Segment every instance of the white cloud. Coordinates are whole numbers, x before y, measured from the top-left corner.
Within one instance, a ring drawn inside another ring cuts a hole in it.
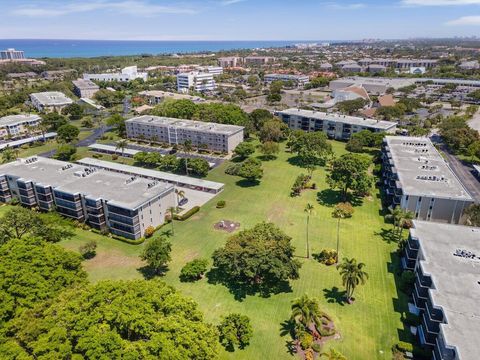
[[[466,16],[446,22],[447,25],[458,26],[480,26],[480,16]]]
[[[480,5],[480,0],[403,0],[400,2],[404,5],[409,6],[451,6]]]
[[[338,10],[354,10],[364,8],[367,6],[363,3],[358,3],[342,4],[331,2],[333,3],[328,3],[326,4],[328,8]]]
[[[246,1],[244,0],[223,0],[219,3],[224,6],[232,5],[238,3]]]
[[[178,6],[168,6],[156,5],[143,1],[132,0],[118,1],[88,1],[81,3],[68,3],[62,6],[37,8],[34,4],[18,7],[12,11],[13,15],[33,17],[55,17],[64,15],[102,10],[118,12],[138,16],[152,16],[158,14],[192,14],[197,12],[193,8]]]

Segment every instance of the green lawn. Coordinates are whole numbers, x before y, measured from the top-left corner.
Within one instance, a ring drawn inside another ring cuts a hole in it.
[[[292,359],[286,346],[290,336],[281,336],[282,323],[289,318],[291,300],[305,293],[319,298],[323,310],[333,316],[342,339],[326,343],[343,353],[349,359],[392,359],[391,346],[398,341],[403,329],[398,310],[405,310],[405,298],[398,299],[394,278],[391,253],[397,246],[383,240],[379,234],[382,228],[389,228],[380,215],[381,206],[377,190],[356,209],[353,218],[341,221],[340,256],[354,257],[367,264],[366,269],[370,276],[368,282],[356,292],[356,302],[352,305],[344,305],[338,302],[339,294],[343,289],[340,278],[335,267],[326,267],[311,259],[305,259],[305,245],[306,217],[303,209],[308,202],[315,205],[315,214],[310,221],[311,250],[314,254],[324,248],[334,248],[336,239],[336,221],[331,216],[332,208],[317,202],[317,195],[326,188],[324,168],[318,170],[313,174],[319,190],[309,190],[296,198],[289,197],[290,189],[296,177],[303,170],[287,162],[292,155],[283,151],[276,160],[264,162],[264,177],[258,186],[242,187],[237,184],[238,178],[224,174],[225,164],[209,173],[208,179],[226,183],[225,191],[202,208],[200,212],[185,222],[174,222],[175,234],[171,239],[173,244],[172,259],[164,280],[198,303],[208,321],[218,323],[221,316],[230,312],[240,312],[250,316],[254,329],[254,336],[250,346],[243,350],[232,353],[222,352],[222,359]],[[292,237],[297,253],[303,264],[299,279],[291,282],[292,291],[265,298],[252,295],[238,301],[223,285],[209,284],[207,278],[195,283],[180,283],[179,278],[180,269],[186,262],[197,257],[204,257],[210,260],[213,251],[224,244],[229,234],[213,230],[213,223],[223,219],[240,221],[242,230],[262,221],[272,221]],[[99,244],[96,258],[84,262],[92,282],[107,279],[127,279],[140,278],[142,274],[138,270],[143,264],[137,259],[143,245],[129,245],[97,235],[91,232],[78,230],[76,238],[63,242],[64,247],[75,250],[84,242],[95,238]],[[343,143],[334,142],[334,149],[337,154],[345,152]],[[223,209],[215,209],[215,202],[221,199],[226,200],[227,206]]]

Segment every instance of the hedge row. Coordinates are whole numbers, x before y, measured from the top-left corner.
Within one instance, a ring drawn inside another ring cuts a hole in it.
[[[175,220],[182,221],[186,220],[196,213],[200,210],[200,208],[199,206],[195,206],[184,214],[182,215],[175,214],[174,217]]]

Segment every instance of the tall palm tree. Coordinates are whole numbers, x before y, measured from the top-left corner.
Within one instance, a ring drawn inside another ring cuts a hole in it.
[[[350,304],[351,302],[354,291],[357,286],[361,284],[365,284],[368,275],[363,269],[366,265],[363,263],[357,263],[357,260],[353,258],[352,259],[344,258],[341,264],[337,265],[337,269],[338,269],[342,278],[342,282],[346,289],[346,294],[347,300]]]
[[[2,160],[3,163],[7,163],[16,160],[17,158],[16,154],[14,150],[8,147],[1,152]]]
[[[117,141],[115,145],[115,150],[119,149],[120,151],[121,149],[121,153],[122,159],[124,156],[124,152],[127,147],[128,143],[129,142],[125,139],[123,139],[118,141]]]
[[[184,198],[185,196],[185,191],[181,190],[175,189],[175,192],[177,196],[177,205],[180,205],[180,200]]]
[[[320,317],[322,313],[321,313],[317,299],[311,298],[306,294],[305,294],[299,298],[297,298],[292,302],[291,309],[291,318],[295,323],[299,323],[308,328],[312,323],[316,323],[316,319]]]
[[[172,235],[174,235],[174,220],[175,208],[176,207],[172,206],[168,208],[170,215],[171,224],[172,228]]]
[[[183,152],[187,154],[187,157],[185,157],[185,166],[186,174],[188,177],[188,154],[192,152],[193,148],[191,140],[187,140],[183,143],[182,148]]]
[[[307,260],[310,256],[309,239],[309,221],[310,217],[313,213],[314,207],[312,204],[308,203],[307,204],[304,210],[304,211],[307,215],[306,230],[306,240]]]
[[[396,206],[396,207],[391,210],[390,210],[393,218],[394,228],[394,233],[399,241],[402,239],[403,235],[403,229],[406,224],[415,217],[412,211],[402,209],[400,206]]]

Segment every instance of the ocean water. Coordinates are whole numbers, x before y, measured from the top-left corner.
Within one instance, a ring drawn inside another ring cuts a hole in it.
[[[304,41],[188,41],[121,41],[99,40],[34,40],[20,39],[14,40],[0,39],[0,49],[13,48],[24,51],[26,57],[33,58],[41,58],[45,57],[56,58],[89,57],[131,55],[150,54],[155,55],[160,54],[183,53],[240,49],[251,49],[269,47],[283,47]]]

